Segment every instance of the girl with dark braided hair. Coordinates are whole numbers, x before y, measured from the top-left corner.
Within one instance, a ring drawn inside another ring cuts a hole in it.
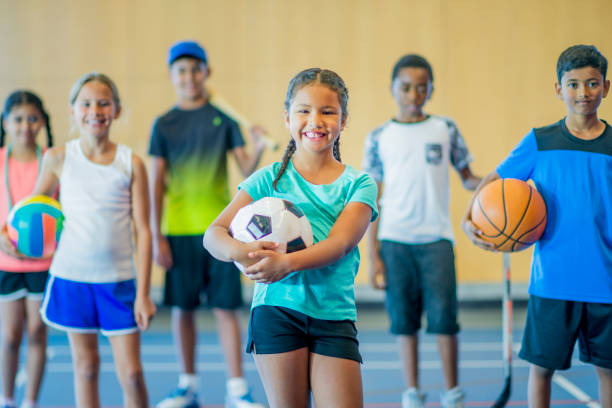
[[[271,407],[309,407],[311,394],[317,407],[363,407],[363,397],[360,368],[361,358],[358,348],[354,294],[354,280],[359,264],[358,244],[371,222],[378,214],[376,203],[377,190],[373,178],[340,162],[339,138],[347,118],[348,93],[342,79],[332,71],[313,68],[298,73],[290,82],[285,103],[285,122],[291,137],[282,161],[261,169],[240,184],[238,194],[207,230],[204,239],[204,247],[217,259],[241,263],[248,277],[256,282],[251,312],[247,350],[253,355]],[[243,243],[233,239],[228,232],[229,225],[238,210],[253,201],[269,196],[290,200],[303,211],[311,223],[315,244],[305,249],[287,254],[276,252],[277,243],[259,241]]]
[[[14,399],[15,379],[17,374],[19,361],[19,350],[24,330],[27,329],[27,386],[24,400],[20,406],[30,408],[36,406],[46,360],[46,328],[38,311],[40,307],[49,268],[50,260],[28,260],[14,258],[0,251],[0,303],[1,323],[2,399],[0,407],[16,407]],[[37,143],[37,136],[42,128],[46,127],[47,147],[53,146],[53,139],[49,117],[40,98],[33,93],[25,90],[18,90],[9,95],[1,115],[0,126],[0,178],[4,186],[0,186],[0,225],[5,223],[10,210],[13,204],[32,194],[41,167],[43,150]]]

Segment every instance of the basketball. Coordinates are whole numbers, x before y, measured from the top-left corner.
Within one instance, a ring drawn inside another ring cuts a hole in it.
[[[496,250],[506,252],[513,252],[522,250],[536,242],[542,234],[546,225],[546,208],[543,198],[534,187],[521,180],[509,178],[505,179],[499,179],[486,185],[479,193],[472,207],[471,212],[472,221],[482,232],[481,238],[490,243],[494,244]]]
[[[9,237],[17,249],[23,254],[29,257],[36,258],[45,258],[49,257],[54,253],[61,234],[64,216],[63,218],[60,205],[56,200],[44,195],[38,195],[27,197],[16,204],[9,213],[7,221],[7,231]]]

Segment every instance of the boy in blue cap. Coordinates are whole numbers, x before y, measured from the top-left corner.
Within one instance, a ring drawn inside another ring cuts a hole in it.
[[[239,125],[230,117],[209,102],[210,96],[204,85],[211,72],[204,49],[195,41],[181,41],[169,48],[167,61],[172,82],[178,97],[177,105],[155,120],[153,127],[149,151],[152,165],[152,225],[154,258],[166,271],[164,303],[172,308],[172,329],[179,352],[182,371],[177,389],[158,404],[158,408],[194,408],[198,406],[197,394],[198,380],[195,369],[195,353],[196,343],[195,310],[200,304],[200,293],[205,292],[208,306],[212,308],[217,321],[219,337],[228,367],[226,407],[231,408],[253,408],[262,406],[253,402],[242,371],[241,340],[237,311],[242,305],[240,273],[233,264],[217,261],[202,248],[203,235],[209,225],[230,201],[228,185],[227,154],[232,154],[245,178],[255,170],[265,147],[259,128],[251,129],[253,151],[249,153],[245,148]]]
[[[609,91],[610,81],[606,79],[607,60],[594,46],[576,45],[564,50],[557,62],[556,96],[566,104],[568,116],[551,125],[532,129],[498,167],[484,179],[475,192],[462,223],[464,231],[475,244],[487,250],[492,250],[492,246],[481,239],[481,233],[471,221],[470,210],[477,195],[484,186],[499,178],[531,179],[543,197],[547,208],[547,225],[533,252],[526,325],[519,357],[529,362],[528,401],[530,407],[550,407],[551,381],[555,370],[564,370],[570,368],[575,342],[579,342],[580,360],[594,365],[599,379],[599,396],[602,407],[612,407],[612,129],[605,121],[598,119],[598,107]]]
[[[418,362],[418,332],[421,326],[421,317],[424,311],[427,318],[427,332],[436,334],[443,368],[446,390],[440,397],[444,408],[463,408],[464,392],[458,385],[457,362],[458,334],[456,286],[452,230],[449,209],[449,171],[451,164],[458,173],[465,188],[472,191],[481,179],[472,174],[469,164],[472,159],[464,140],[453,120],[442,116],[426,114],[423,110],[433,91],[433,71],[428,61],[420,55],[410,54],[402,57],[397,61],[392,71],[391,91],[398,107],[397,115],[374,130],[367,136],[364,157],[364,169],[371,174],[378,184],[382,216],[371,224],[368,236],[370,259],[370,277],[374,288],[386,290],[386,304],[391,322],[391,332],[398,336],[407,389],[402,395],[402,408],[423,408],[425,396],[419,389]]]

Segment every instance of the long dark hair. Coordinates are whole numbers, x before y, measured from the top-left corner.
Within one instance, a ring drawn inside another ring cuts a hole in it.
[[[333,71],[319,68],[310,68],[300,72],[292,78],[289,84],[284,104],[287,111],[289,111],[291,103],[297,91],[302,88],[313,83],[324,85],[337,93],[341,109],[341,118],[344,122],[348,115],[348,91],[342,78]],[[273,187],[276,191],[278,181],[286,169],[290,159],[294,153],[296,149],[295,141],[291,138],[284,153],[281,166],[273,183]],[[341,161],[339,145],[339,136],[335,141],[333,147],[333,155],[336,160]]]
[[[51,129],[50,118],[44,107],[42,100],[35,94],[26,90],[17,90],[10,94],[5,101],[4,108],[0,117],[0,146],[4,146],[6,131],[5,131],[3,122],[9,115],[13,108],[17,106],[28,104],[35,106],[41,114],[45,122],[47,137],[47,147],[53,147],[53,137]]]

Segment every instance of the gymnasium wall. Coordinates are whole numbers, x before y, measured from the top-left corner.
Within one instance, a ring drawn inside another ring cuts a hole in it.
[[[132,146],[139,155],[146,156],[150,127],[154,117],[168,109],[175,99],[164,60],[168,46],[179,39],[196,39],[205,45],[213,72],[208,85],[252,121],[261,124],[284,146],[288,138],[282,119],[284,96],[289,79],[303,68],[318,66],[335,70],[345,79],[350,92],[348,124],[341,137],[343,161],[359,168],[365,134],[397,112],[389,91],[391,67],[400,55],[411,52],[424,54],[433,64],[436,88],[426,111],[455,118],[475,159],[471,167],[476,174],[486,175],[532,127],[549,124],[565,115],[564,104],[554,96],[555,66],[558,54],[571,44],[581,43],[594,44],[612,60],[612,3],[608,0],[513,0],[398,0],[313,0],[306,2],[266,0],[193,1],[189,0],[48,0],[0,0],[0,96],[3,100],[14,88],[27,87],[41,94],[50,112],[57,144],[74,137],[69,119],[68,92],[75,79],[92,70],[106,73],[117,82],[124,107],[122,118],[112,126],[112,139]],[[462,284],[498,282],[501,275],[501,256],[476,249],[463,235],[458,224],[470,196],[461,186],[458,177],[453,173],[451,211],[455,229],[458,276]],[[527,282],[530,250],[513,255],[513,275],[518,282]],[[363,246],[359,283],[367,283],[367,257]],[[612,101],[603,101],[600,117],[612,119]],[[283,151],[265,153],[262,165],[279,160]],[[161,273],[157,268],[155,282],[161,283]],[[234,167],[232,185],[239,181]]]

